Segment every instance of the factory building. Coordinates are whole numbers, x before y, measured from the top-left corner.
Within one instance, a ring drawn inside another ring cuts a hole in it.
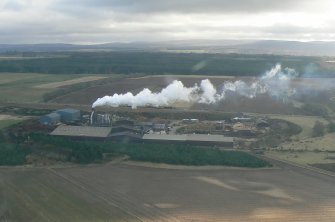
[[[69,108],[65,109],[57,110],[56,111],[49,114],[41,117],[39,121],[41,124],[46,125],[54,125],[60,122],[65,123],[73,123],[79,120],[81,116],[80,110]]]
[[[80,110],[69,108],[64,109],[58,110],[55,112],[59,114],[61,118],[61,122],[67,123],[74,122],[80,119],[81,113],[80,115]]]
[[[232,137],[227,137],[220,135],[216,135],[194,134],[175,135],[169,134],[146,134],[144,135],[143,136],[143,141],[146,142],[160,143],[179,144],[197,145],[202,146],[214,146],[232,148],[234,147],[234,138]]]
[[[50,113],[50,114],[42,116],[39,121],[41,124],[46,125],[55,125],[59,123],[61,119],[60,115],[57,113]]]
[[[54,131],[50,133],[50,135],[55,136],[60,136],[69,137],[75,139],[79,139],[81,140],[85,138],[88,140],[106,140],[110,134],[111,130],[111,127],[101,127],[83,126],[79,126],[59,125]]]
[[[109,136],[109,140],[117,142],[127,143],[132,142],[141,142],[142,140],[142,136],[141,134],[137,134],[133,132],[117,132],[119,133],[114,133]]]

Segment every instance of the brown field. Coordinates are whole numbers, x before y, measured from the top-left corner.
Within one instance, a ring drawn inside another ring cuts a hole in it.
[[[109,78],[106,76],[88,76],[86,77],[78,78],[70,80],[63,81],[50,83],[43,84],[35,86],[37,88],[42,88],[51,89],[58,88],[64,86],[72,85],[74,84],[88,82],[98,80],[106,78]]]
[[[313,164],[313,166],[318,168],[330,171],[335,172],[335,163],[324,163],[322,164]]]
[[[87,88],[78,92],[73,93],[58,98],[54,100],[54,102],[61,103],[65,103],[72,104],[70,103],[79,104],[90,104],[94,102],[97,98],[102,97],[106,95],[112,95],[115,93],[125,93],[129,91],[136,93],[140,92],[144,88],[148,88],[154,91],[158,91],[160,90],[176,79],[181,80],[187,86],[192,86],[200,81],[205,78],[201,77],[187,77],[165,76],[148,76],[150,77],[131,78],[116,80],[112,83],[101,86]],[[223,81],[215,81],[211,79],[212,83],[218,85]],[[229,77],[226,78],[229,79]]]
[[[36,169],[8,168],[0,169],[0,221],[107,221],[226,221],[262,221],[266,222],[281,221],[334,221],[335,215],[335,197],[334,186],[335,178],[292,166],[278,164],[274,169],[228,169],[192,168],[188,170],[164,168],[156,168],[116,163],[114,164],[82,167],[43,169]]]
[[[92,87],[59,97],[52,101],[56,103],[67,104],[83,104],[88,105],[93,103],[98,98],[107,95],[112,95],[115,93],[125,93],[129,91],[135,94],[139,92],[144,88],[148,88],[156,92],[160,90],[176,79],[180,80],[187,86],[192,86],[196,83],[200,83],[201,80],[207,78],[203,76],[171,76],[150,76],[146,77],[122,79],[102,86]],[[304,114],[303,110],[298,106],[294,104],[284,103],[280,100],[276,100],[267,95],[261,95],[251,99],[239,96],[235,96],[231,95],[221,102],[210,106],[195,104],[197,105],[188,104],[191,108],[198,109],[205,109],[218,110],[228,112],[244,112],[259,113],[296,114]],[[295,87],[302,89],[305,87],[315,90],[322,88],[320,82],[329,82],[330,80],[326,81],[319,79],[310,80],[310,79],[303,80],[299,79],[292,82]],[[256,79],[253,77],[246,77],[236,78],[229,76],[222,77],[212,76],[207,77],[219,90],[224,81],[233,81],[240,79],[247,82]],[[314,80],[318,83],[313,83]],[[313,99],[318,100],[318,97]]]
[[[57,75],[49,74],[27,73],[0,73],[0,102],[15,102],[19,103],[32,102],[39,102],[43,101],[43,96],[47,93],[55,91],[59,87],[74,84],[89,80],[93,82],[92,78],[103,77],[112,78],[118,75],[104,75],[106,76],[93,75],[93,76],[81,74],[67,74]]]

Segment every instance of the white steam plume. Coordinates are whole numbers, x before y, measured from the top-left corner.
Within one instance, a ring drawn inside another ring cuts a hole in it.
[[[196,84],[192,87],[185,87],[181,81],[175,80],[165,88],[156,93],[146,88],[134,96],[131,92],[124,94],[115,94],[112,96],[106,96],[98,99],[93,103],[92,107],[103,106],[110,106],[114,107],[123,106],[130,106],[133,108],[148,106],[158,107],[169,106],[177,102],[198,103],[210,104],[215,103],[225,98],[227,92],[234,92],[244,97],[252,98],[258,95],[267,93],[272,96],[279,97],[285,95],[287,95],[290,90],[289,84],[291,79],[296,78],[298,74],[292,69],[286,68],[282,70],[281,65],[278,64],[255,81],[250,83],[247,83],[240,80],[233,82],[230,81],[224,82],[221,90],[217,90],[211,82],[207,79],[201,81],[200,86]]]

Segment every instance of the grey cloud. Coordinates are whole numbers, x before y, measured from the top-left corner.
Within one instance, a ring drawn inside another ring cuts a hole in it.
[[[310,12],[312,3],[327,6],[330,0],[325,0],[318,2],[314,0],[283,0],[279,1],[261,0],[127,0],[52,0],[40,8],[30,3],[34,0],[6,0],[4,4],[0,3],[0,37],[0,43],[26,43],[49,42],[67,42],[71,43],[94,42],[98,43],[120,41],[151,41],[177,39],[244,39],[248,38],[259,39],[263,38],[280,39],[300,39],[304,35],[312,35],[314,39],[329,39],[334,32],[333,22],[326,21],[328,26],[318,28],[305,26],[301,27],[283,23],[271,26],[243,25],[243,21],[254,15],[267,12],[284,12],[300,10],[304,12]],[[239,21],[234,25],[226,24],[220,25],[219,19],[223,20],[228,17],[234,22],[235,17]],[[311,9],[321,14],[316,7]],[[1,14],[1,10],[7,12]]]
[[[66,5],[67,10],[71,10],[71,5],[73,7],[90,10],[97,8],[121,12],[146,13],[159,13],[163,12],[182,13],[206,13],[210,12],[221,13],[244,13],[267,12],[293,10],[299,10],[304,6],[316,2],[313,0],[283,0],[279,1],[261,0],[161,0],[88,0],[73,0],[70,2],[67,0],[58,0],[55,5],[59,6]]]

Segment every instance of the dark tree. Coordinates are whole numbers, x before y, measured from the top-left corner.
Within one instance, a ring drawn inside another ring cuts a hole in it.
[[[323,136],[325,132],[325,126],[322,122],[318,121],[316,121],[313,128],[313,136],[316,137]]]

